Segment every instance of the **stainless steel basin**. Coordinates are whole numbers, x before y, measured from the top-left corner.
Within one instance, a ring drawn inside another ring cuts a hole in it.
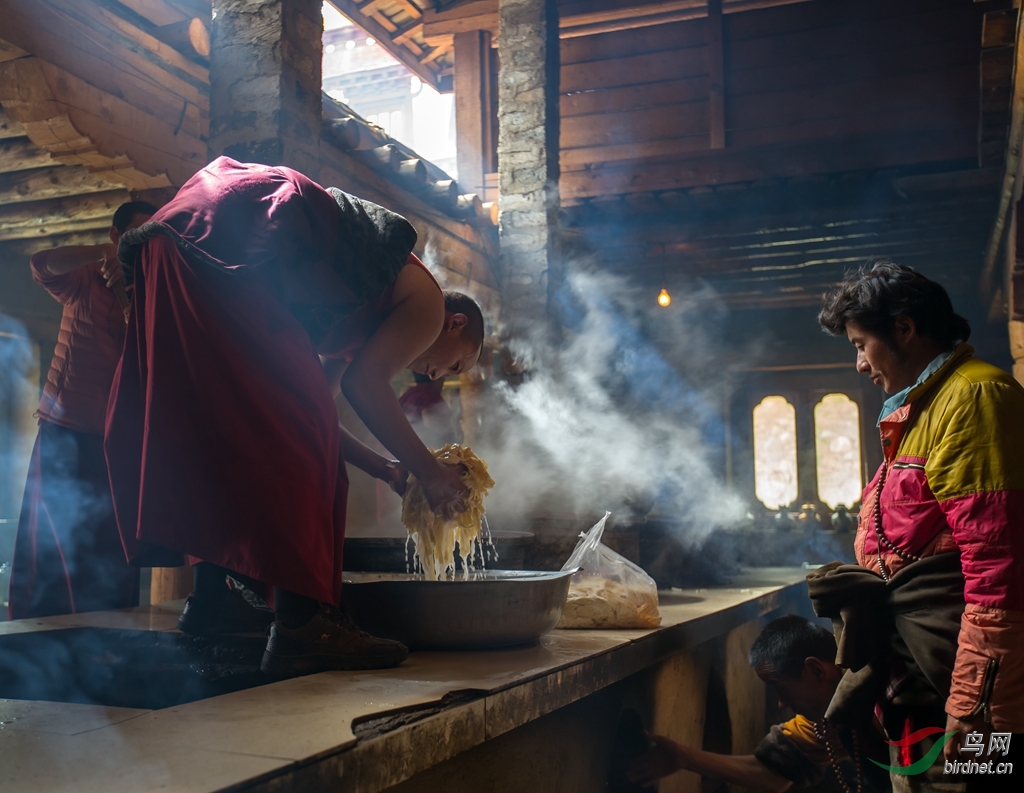
[[[429,580],[420,575],[389,573],[344,573],[343,598],[346,610],[357,625],[373,635],[400,640],[412,649],[436,649],[459,650],[496,648],[535,642],[557,624],[565,604],[571,572],[519,571],[490,570],[470,574],[470,580],[457,579],[448,581]]]

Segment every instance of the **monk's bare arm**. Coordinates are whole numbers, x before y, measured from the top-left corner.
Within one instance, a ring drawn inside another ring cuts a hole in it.
[[[435,476],[440,465],[411,427],[390,384],[392,379],[425,351],[438,338],[444,322],[444,305],[442,296],[429,275],[418,266],[408,265],[401,272],[395,286],[393,310],[349,366],[341,379],[341,389],[357,414],[374,436],[418,478],[424,481]]]
[[[344,461],[351,464],[373,477],[379,479],[387,479],[389,475],[388,464],[390,460],[377,453],[357,438],[343,425],[339,423],[341,447]]]

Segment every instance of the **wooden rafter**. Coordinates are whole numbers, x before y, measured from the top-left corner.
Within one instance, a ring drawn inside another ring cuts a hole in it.
[[[438,58],[452,50],[452,39],[445,41],[435,41],[434,46],[431,52],[421,58],[420,62],[425,65],[433,62]]]
[[[335,8],[357,24],[389,51],[393,56],[426,83],[436,87],[438,83],[438,70],[434,61],[444,53],[439,53],[432,58],[423,54],[423,48],[411,38],[419,34],[407,26],[401,28],[380,10],[376,0],[360,3],[356,0],[326,0]],[[402,39],[397,44],[395,39]]]
[[[423,27],[422,22],[417,22],[401,30],[392,40],[394,44],[404,44],[415,36],[422,35]]]

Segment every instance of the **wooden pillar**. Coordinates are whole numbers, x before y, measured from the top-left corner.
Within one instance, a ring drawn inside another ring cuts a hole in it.
[[[556,331],[551,299],[561,281],[559,210],[559,49],[557,0],[499,0],[498,151],[500,201],[499,231],[503,314],[509,332],[514,335],[546,326]]]
[[[731,729],[732,753],[736,755],[750,755],[761,741],[768,729],[766,710],[766,693],[764,684],[753,671],[748,660],[749,650],[763,627],[760,621],[754,620],[734,629],[726,635],[724,645],[724,671],[723,675]]]
[[[150,603],[155,604],[186,598],[193,588],[193,578],[192,567],[186,562],[185,566],[173,568],[153,568],[150,590]]]
[[[693,650],[671,656],[652,670],[651,686],[653,710],[650,729],[654,733],[666,736],[686,746],[701,748],[704,742],[709,672],[713,660],[712,643],[707,643]],[[656,788],[660,793],[701,793],[703,781],[699,775],[685,772],[671,775],[663,779]]]
[[[319,170],[319,145],[322,115],[321,82],[322,37],[321,0],[214,0],[212,33],[209,154],[211,158],[224,154],[239,160],[292,167],[315,180]]]
[[[476,30],[454,34],[454,85],[456,112],[456,133],[459,183],[468,192],[484,195],[484,175],[488,172],[491,158],[492,125],[491,112],[491,37],[489,31]]]
[[[1009,326],[1010,346],[1012,355],[1014,360],[1013,369],[1013,376],[1024,385],[1024,321],[1014,320],[1009,320]]]
[[[1018,199],[1010,219],[1011,227],[1008,237],[1007,254],[1007,276],[1005,284],[1007,290],[1008,326],[1011,353],[1014,360],[1013,375],[1019,382],[1024,383],[1024,241],[1020,238],[1024,230],[1024,201],[1019,200],[1024,174],[1019,173],[1016,182],[1016,188]]]
[[[481,394],[484,377],[482,367],[478,366],[471,370],[460,375],[459,392],[461,407],[461,424],[463,444],[473,447],[476,442],[480,424],[481,410]]]

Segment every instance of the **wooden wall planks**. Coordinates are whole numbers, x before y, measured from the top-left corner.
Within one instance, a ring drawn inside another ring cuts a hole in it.
[[[618,191],[668,189],[826,168],[866,168],[974,157],[977,149],[978,67],[982,13],[972,5],[954,0],[906,0],[900,3],[867,0],[859,3],[811,3],[729,15],[724,18],[725,83],[724,112],[728,147],[723,153],[710,150],[709,81],[705,19],[562,41],[562,195],[570,202]],[[786,162],[771,164],[758,151],[785,146]]]

